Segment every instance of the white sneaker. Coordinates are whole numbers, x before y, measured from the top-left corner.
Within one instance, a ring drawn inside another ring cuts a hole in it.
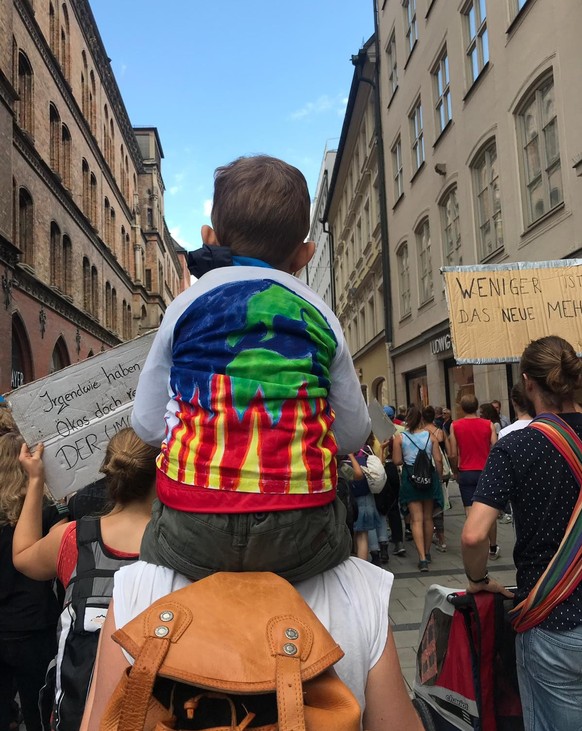
[[[497,545],[495,550],[493,551],[489,550],[489,560],[494,561],[499,559],[500,555],[500,549],[499,545]]]

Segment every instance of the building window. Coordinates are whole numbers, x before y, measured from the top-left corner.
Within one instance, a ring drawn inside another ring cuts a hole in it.
[[[21,50],[18,55],[18,89],[19,99],[17,105],[17,120],[21,128],[33,136],[33,74],[31,65],[26,55]]]
[[[466,55],[468,59],[468,70],[471,85],[476,80],[489,60],[488,39],[486,5],[485,0],[471,0],[465,7],[464,12],[467,41],[466,50]]]
[[[104,201],[104,214],[103,239],[106,244],[110,246],[111,234],[110,236],[111,218],[110,212],[111,214],[110,204],[107,196]]]
[[[92,265],[91,272],[91,313],[94,317],[98,318],[99,308],[99,293],[98,272],[96,267]]]
[[[410,272],[409,267],[408,245],[405,243],[400,248],[397,254],[400,295],[400,316],[402,318],[410,314],[411,310]]]
[[[86,53],[83,49],[82,54],[82,59],[83,69],[81,75],[81,105],[83,115],[88,122],[90,116],[89,107],[89,96],[88,81],[89,83],[87,57]]]
[[[436,104],[435,105],[437,134],[441,134],[452,118],[452,110],[449,77],[449,65],[446,47],[433,71]]]
[[[112,287],[111,296],[112,322],[112,331],[116,334],[118,331],[118,319],[117,302],[117,298],[116,289]]]
[[[413,110],[409,116],[412,146],[411,145],[412,152],[413,174],[420,168],[424,161],[424,148],[423,125],[422,107],[420,97]]]
[[[421,304],[429,301],[433,296],[433,275],[432,268],[431,247],[430,230],[428,218],[425,218],[415,231],[416,236],[419,266],[419,274],[420,296]]]
[[[91,272],[89,260],[85,257],[83,259],[83,307],[86,312],[91,312]]]
[[[402,4],[404,10],[405,28],[405,32],[408,55],[411,53],[417,41],[418,36],[417,29],[416,0],[403,0]]]
[[[145,284],[146,290],[151,291],[152,289],[152,273],[150,268],[146,268],[145,273]]]
[[[111,309],[112,305],[111,290],[111,286],[109,282],[106,282],[105,291],[105,324],[106,328],[111,328],[112,324]]]
[[[403,194],[403,173],[402,150],[401,139],[399,136],[391,150],[393,170],[394,190],[394,197],[396,203]]]
[[[72,295],[72,244],[69,236],[64,235],[62,241],[62,269],[61,280],[63,292],[68,295]]]
[[[61,150],[61,172],[63,183],[66,188],[71,189],[71,135],[66,125],[62,125],[61,136],[61,141],[62,145]]]
[[[20,187],[19,191],[18,202],[19,207],[18,212],[18,245],[22,254],[22,261],[32,267],[34,263],[33,255],[34,249],[34,235],[33,231],[34,221],[34,210],[32,198],[26,189]]]
[[[82,207],[84,215],[88,218],[90,218],[90,212],[91,208],[90,199],[90,175],[89,166],[86,160],[84,158],[82,161]]]
[[[58,21],[53,4],[50,2],[49,9],[49,44],[54,56],[58,58],[59,37],[58,28]]]
[[[59,61],[65,77],[70,83],[70,33],[68,12],[65,3],[62,6],[62,18],[63,22],[61,28],[61,39],[59,51],[60,52]]]
[[[97,226],[97,183],[96,176],[91,172],[90,179],[90,218],[93,226]]]
[[[521,140],[525,194],[527,201],[528,223],[532,223],[563,201],[563,191],[557,121],[553,78],[546,79],[532,92],[524,103],[518,116]]]
[[[476,192],[477,218],[479,229],[479,253],[480,259],[484,259],[493,252],[504,247],[502,213],[496,146],[494,139],[477,157],[472,165]]]
[[[526,4],[529,0],[512,0],[513,6],[513,17],[517,16],[517,15]]]
[[[130,271],[130,238],[129,233],[126,233],[122,242],[123,248],[123,265],[124,269],[128,272]]]
[[[94,72],[92,69],[89,76],[90,81],[89,100],[89,123],[92,131],[95,135],[96,125],[96,85]]]
[[[62,336],[56,342],[51,358],[51,362],[50,373],[53,373],[62,369],[71,364],[66,345]]]
[[[446,266],[462,266],[461,236],[459,218],[459,209],[457,195],[457,189],[453,188],[447,195],[441,204],[441,211],[443,223],[444,239],[444,258]]]
[[[61,234],[58,225],[53,221],[50,228],[50,285],[61,288],[61,274],[62,270],[61,251]]]
[[[396,49],[395,31],[393,30],[386,48],[387,58],[387,65],[389,76],[389,83],[390,97],[394,94],[398,86],[397,60]]]
[[[59,114],[56,108],[53,104],[50,104],[49,113],[50,135],[50,166],[54,172],[60,173],[60,149],[62,132],[61,131],[61,123]]]

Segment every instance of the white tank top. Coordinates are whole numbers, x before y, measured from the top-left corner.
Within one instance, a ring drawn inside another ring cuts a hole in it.
[[[385,648],[388,631],[388,607],[393,578],[391,573],[357,558],[350,558],[337,567],[313,578],[296,584],[296,588],[346,654],[335,666],[337,674],[353,692],[363,710],[365,706],[365,690],[368,673],[380,658]],[[114,616],[116,629],[122,626],[160,598],[187,585],[190,580],[169,569],[139,561],[132,565],[122,568],[116,573],[113,595]],[[126,652],[127,661],[132,663],[132,659]]]

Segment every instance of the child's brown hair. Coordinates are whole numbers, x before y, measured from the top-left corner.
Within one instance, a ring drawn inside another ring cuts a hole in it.
[[[211,220],[217,239],[221,246],[229,247],[234,255],[248,256],[260,259],[276,267],[282,266],[308,235],[310,223],[310,199],[306,180],[298,169],[281,160],[265,155],[242,157],[216,169],[214,195]]]

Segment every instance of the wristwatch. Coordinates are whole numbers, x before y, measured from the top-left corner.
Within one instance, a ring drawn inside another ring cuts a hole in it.
[[[488,571],[482,578],[478,579],[474,579],[471,577],[466,573],[466,576],[471,583],[476,584],[488,584],[490,580],[489,579]]]

